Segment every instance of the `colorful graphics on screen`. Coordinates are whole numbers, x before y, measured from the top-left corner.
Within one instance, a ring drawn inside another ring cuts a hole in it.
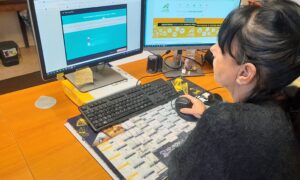
[[[152,38],[191,38],[212,37],[216,37],[223,20],[222,18],[167,18],[155,18],[153,21],[153,34]]]

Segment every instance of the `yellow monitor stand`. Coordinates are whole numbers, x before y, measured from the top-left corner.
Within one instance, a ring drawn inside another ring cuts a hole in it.
[[[105,97],[113,94],[133,87],[136,86],[137,81],[138,80],[120,68],[113,65],[112,69],[123,76],[125,80],[114,82],[116,83],[111,83],[105,86],[102,86],[92,90],[86,91],[84,92],[79,90],[73,83],[69,81],[69,79],[62,80],[62,85],[64,92],[76,105],[80,106],[96,99],[103,98]]]
[[[147,52],[148,51],[144,51],[140,54],[121,59],[117,61],[114,61],[110,63],[110,68],[125,78],[125,80],[118,81],[114,83],[106,85],[96,89],[85,92],[81,92],[80,89],[79,91],[75,85],[67,79],[61,81],[64,92],[76,105],[80,106],[96,99],[103,98],[127,89],[135,87],[137,83],[137,79],[119,67],[120,65],[140,60],[147,58],[151,53]]]

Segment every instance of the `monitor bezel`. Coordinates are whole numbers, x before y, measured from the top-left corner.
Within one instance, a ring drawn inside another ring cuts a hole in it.
[[[27,3],[30,15],[31,22],[31,26],[33,31],[33,35],[39,60],[41,69],[41,75],[43,80],[47,80],[53,78],[54,78],[59,74],[63,73],[65,74],[74,72],[79,69],[86,67],[91,67],[103,62],[108,63],[114,61],[131,56],[142,53],[143,51],[143,18],[144,10],[143,6],[144,4],[144,0],[140,0],[141,2],[141,10],[140,31],[140,44],[138,49],[128,52],[116,55],[108,58],[95,60],[71,66],[66,69],[63,68],[56,71],[52,73],[48,73],[47,74],[45,61],[43,53],[43,48],[41,42],[40,33],[37,24],[37,19],[36,12],[34,6],[34,0],[28,0]]]
[[[216,43],[198,44],[182,44],[174,45],[176,44],[168,45],[152,45],[154,46],[147,45],[145,44],[146,26],[146,9],[147,1],[152,1],[150,0],[143,0],[143,15],[142,15],[144,20],[142,25],[143,31],[143,49],[146,50],[152,51],[153,50],[173,50],[190,49],[208,49],[213,45]],[[241,5],[241,0],[239,0],[239,4],[236,8],[240,7]]]

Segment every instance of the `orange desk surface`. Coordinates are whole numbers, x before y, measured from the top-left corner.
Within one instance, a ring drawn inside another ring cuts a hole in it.
[[[31,179],[112,179],[97,162],[73,136],[64,126],[66,120],[79,114],[77,107],[67,97],[63,92],[60,82],[57,81],[46,84],[7,94],[0,96],[0,173],[0,179],[23,179],[21,180]],[[142,60],[135,62],[119,66],[137,78],[148,75],[145,71],[146,67],[146,60]],[[42,110],[38,109],[34,106],[34,102],[42,95],[55,97],[58,103],[53,107],[47,110]],[[188,78],[193,82],[207,89],[211,89],[218,86],[214,81],[212,73],[202,77]],[[214,92],[220,93],[227,101],[232,101],[227,91],[223,89],[216,89]],[[163,77],[163,75],[141,79],[143,83],[148,82],[154,79]],[[212,70],[208,69],[206,72]]]

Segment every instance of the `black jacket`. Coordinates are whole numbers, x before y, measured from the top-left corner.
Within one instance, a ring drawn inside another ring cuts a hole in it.
[[[197,125],[183,145],[173,151],[168,164],[168,171],[169,179],[173,180],[176,179],[180,180],[191,179],[212,179],[210,180],[230,179],[300,179],[296,172],[300,171],[299,160],[300,151],[299,142],[295,136],[292,125],[288,117],[282,109],[276,103],[268,102],[263,104],[237,103],[232,104],[224,103],[211,107],[205,111],[202,117],[197,123]]]

